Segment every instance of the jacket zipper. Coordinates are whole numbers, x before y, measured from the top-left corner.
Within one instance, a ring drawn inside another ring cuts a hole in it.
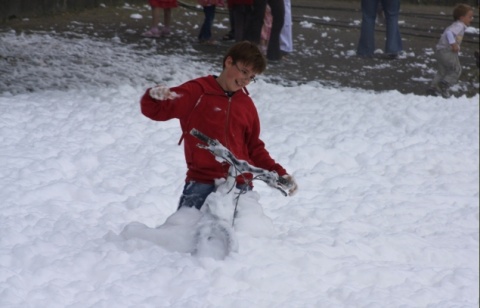
[[[225,135],[225,139],[226,147],[229,148],[228,133],[228,129],[230,117],[231,99],[231,97],[228,98],[227,114],[225,126],[225,132],[224,130]]]
[[[230,117],[231,101],[231,97],[228,97],[228,102],[226,119],[224,132],[225,136],[225,146],[228,150],[230,148],[229,144],[228,133],[228,129]],[[224,175],[226,179],[228,176],[229,165],[228,164],[224,162],[222,164],[224,171]]]

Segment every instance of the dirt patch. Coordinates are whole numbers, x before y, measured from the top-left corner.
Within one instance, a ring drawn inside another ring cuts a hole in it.
[[[388,60],[381,57],[366,59],[355,57],[355,50],[358,39],[361,16],[357,2],[339,1],[318,1],[305,0],[296,1],[292,9],[294,41],[295,51],[282,62],[275,64],[269,64],[265,77],[271,81],[289,86],[314,81],[327,85],[357,88],[378,91],[396,90],[402,93],[413,93],[422,96],[436,69],[433,50],[443,29],[451,23],[450,7],[405,5],[402,9],[401,19],[401,29],[405,53],[398,59]],[[174,32],[171,37],[153,40],[139,36],[150,24],[150,13],[148,5],[128,5],[121,7],[105,7],[74,13],[66,13],[50,17],[10,20],[0,26],[0,31],[14,31],[18,34],[40,32],[74,37],[80,33],[99,38],[115,39],[138,48],[154,48],[158,54],[191,54],[213,63],[219,62],[222,55],[232,42],[224,42],[220,39],[228,30],[228,19],[225,9],[218,9],[213,33],[221,43],[216,46],[207,46],[198,44],[196,39],[203,17],[201,10],[188,1],[173,12]],[[478,33],[469,33],[463,42],[460,60],[464,69],[459,82],[454,89],[454,95],[458,96],[462,95],[473,96],[479,93],[478,71],[473,54],[478,47]],[[378,24],[376,36],[377,49],[383,48],[384,28]],[[478,30],[478,16],[475,16],[475,22],[472,26]],[[14,65],[11,60],[5,65]],[[1,43],[8,44],[8,40]]]

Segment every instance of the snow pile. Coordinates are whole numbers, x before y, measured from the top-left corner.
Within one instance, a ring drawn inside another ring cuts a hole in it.
[[[185,170],[182,148],[176,145],[181,132],[176,121],[157,123],[140,115],[138,102],[146,87],[160,82],[172,86],[198,76],[219,72],[220,67],[180,56],[152,56],[152,50],[135,50],[119,43],[83,38],[62,38],[46,34],[15,37],[10,33],[0,34],[2,55],[12,71],[0,78],[0,164],[0,307],[461,307],[479,307],[479,97],[442,99],[389,92],[379,94],[353,89],[329,88],[313,83],[288,88],[261,80],[249,87],[262,121],[262,137],[273,157],[295,176],[301,189],[295,197],[286,198],[260,183],[242,206],[246,219],[238,221],[238,250],[221,261],[208,257],[192,256],[187,225],[195,223],[201,214],[191,209],[173,216],[183,185]],[[247,206],[259,202],[264,209]]]

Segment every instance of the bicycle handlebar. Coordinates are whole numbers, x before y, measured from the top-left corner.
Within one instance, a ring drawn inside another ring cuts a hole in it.
[[[207,145],[197,144],[198,147],[208,150],[215,156],[225,161],[241,174],[244,173],[250,173],[254,175],[254,179],[258,179],[263,181],[270,187],[278,189],[284,196],[288,195],[287,191],[288,184],[287,180],[279,176],[277,172],[273,171],[269,171],[262,168],[256,167],[248,163],[247,161],[236,158],[234,154],[224,146],[217,140],[209,137],[198,130],[194,128],[189,133]]]

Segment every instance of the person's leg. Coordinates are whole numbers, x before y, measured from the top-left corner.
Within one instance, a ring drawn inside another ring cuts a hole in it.
[[[248,17],[246,23],[244,39],[252,42],[258,44],[260,43],[261,35],[261,31],[263,24],[265,13],[267,2],[267,0],[254,0],[253,11],[248,13]]]
[[[265,13],[264,20],[261,33],[261,37],[259,47],[262,53],[262,54],[266,56],[267,52],[268,43],[270,38],[272,24],[272,20],[273,20],[270,7],[267,5]]]
[[[435,55],[437,62],[438,69],[435,77],[432,82],[432,86],[437,87],[440,82],[444,81],[450,84],[456,83],[461,72],[461,66],[458,57],[458,55],[448,50],[440,50],[436,51]]]
[[[142,36],[147,37],[153,38],[157,38],[161,36],[161,32],[158,27],[159,21],[160,23],[161,8],[152,6],[151,8],[152,20],[151,26],[150,29],[143,33],[142,32]]]
[[[361,0],[362,16],[361,30],[360,37],[357,49],[357,55],[360,56],[369,57],[373,56],[375,49],[375,33],[374,35],[375,28],[375,24],[377,8],[379,0]]]
[[[205,41],[209,39],[210,39],[211,34],[210,30],[211,24],[209,13],[210,15],[210,10],[211,6],[204,6],[203,8],[204,16],[204,20],[198,36],[199,41]]]
[[[229,10],[229,21],[230,27],[229,36],[230,38],[234,38],[234,16],[233,11],[230,7]]]
[[[285,8],[285,16],[284,25],[280,34],[280,48],[282,52],[287,53],[293,52],[293,48],[292,27],[291,4],[291,0],[284,0]]]
[[[442,81],[444,77],[446,72],[445,70],[445,66],[439,60],[437,63],[437,72],[434,77],[431,84],[431,87],[436,88],[438,89],[438,85],[440,81]]]
[[[445,68],[439,59],[438,55],[436,53],[435,57],[437,58],[437,71],[435,75],[430,84],[429,88],[427,88],[427,95],[437,96],[441,94],[440,92],[439,83],[443,78],[445,74]]]
[[[170,35],[171,18],[172,14],[172,9],[170,8],[165,8],[164,10],[163,8],[164,18],[164,26],[162,30],[162,35],[166,36]]]
[[[460,76],[461,72],[461,66],[458,58],[458,54],[454,53],[449,50],[441,50],[436,52],[436,56],[438,65],[438,70],[436,75],[432,82],[429,92],[430,92],[434,89],[445,98],[451,97],[449,90],[451,85],[455,84]]]
[[[152,7],[152,28],[158,28],[158,24],[160,23],[160,18],[162,9],[159,7]]]
[[[194,207],[199,209],[203,206],[204,202],[210,193],[215,192],[215,184],[206,184],[194,182],[189,182],[185,184],[183,192],[180,198],[179,204],[177,210],[181,207]]]
[[[397,55],[402,49],[402,42],[398,22],[400,7],[400,0],[381,0],[383,8],[386,21],[386,34],[385,53],[389,55]]]
[[[267,55],[267,59],[276,61],[281,59],[282,55],[280,51],[280,33],[283,27],[285,14],[285,8],[283,0],[268,0],[268,4],[271,9],[273,21],[272,20],[272,25],[270,37],[268,44]]]
[[[228,9],[229,16],[229,20],[230,28],[229,32],[222,37],[222,40],[226,41],[235,39],[234,38],[234,26],[235,28],[234,19],[234,15],[233,10],[230,6]]]
[[[206,34],[207,38],[207,40],[211,40],[212,34],[212,32],[211,31],[214,19],[215,18],[216,6],[212,5],[207,8],[207,13],[206,17],[207,25],[208,25]]]
[[[234,33],[235,37],[234,37],[236,42],[239,42],[245,39],[244,37],[245,29],[245,9],[244,5],[237,5],[233,7],[234,25]]]
[[[457,83],[462,71],[462,69],[458,55],[458,53],[451,52],[446,54],[446,57],[448,57],[448,65],[443,81],[449,85],[449,86],[453,85]]]

